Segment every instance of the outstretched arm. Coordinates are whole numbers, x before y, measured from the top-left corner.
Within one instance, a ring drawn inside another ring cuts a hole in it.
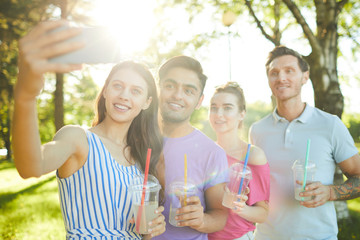
[[[67,23],[64,21],[57,21],[55,22],[43,22],[38,25],[26,36],[19,41],[19,72],[14,94],[15,105],[14,110],[12,134],[12,140],[14,155],[14,161],[20,175],[25,178],[34,176],[37,177],[56,168],[52,169],[48,169],[44,164],[44,154],[48,154],[41,145],[38,126],[38,122],[36,106],[36,99],[43,87],[44,83],[44,79],[43,74],[47,72],[66,72],[81,68],[81,65],[52,63],[48,61],[49,58],[69,52],[82,47],[83,43],[68,43],[62,41],[74,36],[79,33],[79,29],[69,28],[60,32],[54,33],[50,31]],[[58,167],[59,163],[54,165]]]

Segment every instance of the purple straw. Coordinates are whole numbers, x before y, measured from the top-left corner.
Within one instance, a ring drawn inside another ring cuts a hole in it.
[[[250,151],[251,144],[248,144],[247,150],[244,163],[243,172],[242,170],[243,174],[245,173],[248,161],[248,159]],[[241,192],[243,184],[244,177],[242,177],[241,180],[238,192],[238,194],[241,194]]]

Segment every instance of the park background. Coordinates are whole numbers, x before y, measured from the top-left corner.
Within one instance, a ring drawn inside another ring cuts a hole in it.
[[[191,120],[194,125],[215,140],[215,136],[207,120],[209,99],[215,87],[230,80],[236,81],[243,87],[247,103],[247,113],[243,129],[239,132],[245,140],[250,125],[272,111],[271,93],[267,85],[264,64],[268,53],[275,45],[284,44],[300,52],[310,63],[312,68],[325,74],[319,75],[313,73],[312,78],[304,87],[303,99],[311,105],[316,106],[340,117],[348,128],[359,149],[360,145],[360,70],[359,66],[360,42],[360,4],[357,0],[295,1],[284,0],[230,1],[208,0],[196,1],[190,0],[54,0],[1,0],[0,5],[0,110],[1,116],[0,125],[0,239],[65,239],[65,233],[60,210],[55,176],[54,172],[37,179],[33,178],[24,180],[19,177],[11,159],[11,139],[10,135],[13,100],[12,90],[16,80],[17,40],[41,20],[64,18],[83,26],[106,25],[116,34],[124,47],[123,51],[126,58],[133,59],[146,63],[156,76],[157,69],[166,59],[172,56],[183,54],[197,58],[203,65],[205,73],[209,78],[205,91],[203,107],[194,113]],[[99,89],[103,84],[112,65],[105,64],[101,65],[84,66],[84,70],[63,75],[47,74],[46,84],[38,102],[40,134],[43,142],[51,140],[56,130],[65,124],[78,124],[86,127],[90,126],[93,115],[93,101]],[[339,239],[360,239],[360,200],[356,199],[339,206],[340,215],[339,224],[340,228]]]

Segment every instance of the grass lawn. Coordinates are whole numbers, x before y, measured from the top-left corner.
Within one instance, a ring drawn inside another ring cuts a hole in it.
[[[350,239],[359,240],[360,238],[360,227],[359,229],[360,223],[360,198],[356,198],[358,199],[350,200],[348,202],[348,206],[350,213],[351,217],[351,221],[349,222],[347,221],[338,223],[339,229],[338,239],[341,240],[352,240]]]
[[[59,202],[56,179],[54,173],[49,174],[39,178],[32,178],[24,181],[18,174],[12,163],[4,162],[0,162],[0,180],[1,184],[0,193],[0,239],[5,240],[20,240],[65,239],[65,231],[60,209]]]

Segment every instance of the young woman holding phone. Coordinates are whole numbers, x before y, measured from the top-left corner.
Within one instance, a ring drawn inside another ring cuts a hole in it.
[[[26,36],[19,41],[19,74],[15,89],[15,104],[12,135],[15,165],[22,178],[37,177],[55,170],[59,187],[60,203],[65,225],[67,239],[141,239],[140,234],[136,233],[130,212],[132,205],[128,191],[131,179],[144,172],[147,148],[152,149],[149,173],[161,179],[156,171],[162,163],[162,142],[157,119],[158,100],[155,82],[153,77],[146,67],[134,62],[124,62],[114,66],[97,98],[95,118],[92,127],[88,129],[72,125],[65,126],[58,131],[51,142],[41,145],[39,133],[36,100],[44,85],[44,74],[48,72],[63,73],[80,69],[82,65],[74,64],[54,63],[48,59],[82,48],[84,43],[65,41],[80,33],[79,29],[69,28],[59,31],[52,30],[67,25],[66,21],[41,22]],[[160,206],[157,210],[158,216],[150,223],[150,234],[146,235],[145,239],[161,234],[165,231],[164,217],[161,213],[164,209]]]

